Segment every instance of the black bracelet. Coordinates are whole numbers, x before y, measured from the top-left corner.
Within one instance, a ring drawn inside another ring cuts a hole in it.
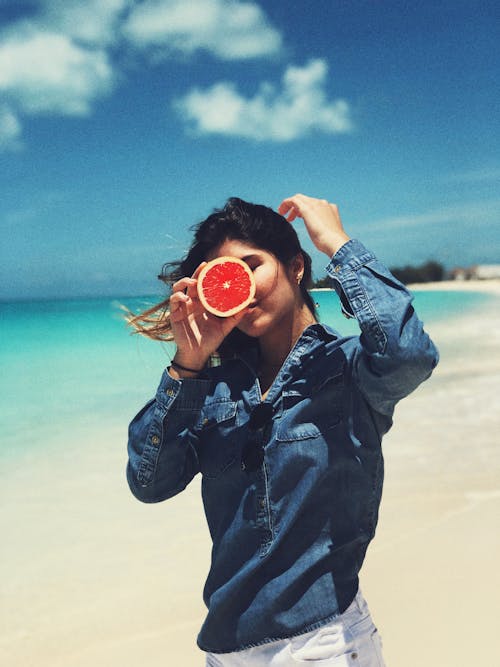
[[[171,362],[171,366],[179,370],[185,371],[198,374],[204,369],[194,369],[186,367],[173,360]]]

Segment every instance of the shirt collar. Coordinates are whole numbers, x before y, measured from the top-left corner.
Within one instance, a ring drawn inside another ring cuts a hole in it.
[[[320,322],[317,322],[306,327],[299,337],[295,345],[296,345],[305,339],[318,340],[325,342],[329,342],[335,340],[339,337],[338,333],[330,327]],[[237,355],[241,360],[253,370],[257,369],[259,354],[258,346],[251,345]]]

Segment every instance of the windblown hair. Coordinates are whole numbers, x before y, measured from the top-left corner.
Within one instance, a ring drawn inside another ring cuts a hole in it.
[[[284,217],[268,207],[250,203],[238,198],[230,198],[222,209],[216,209],[210,216],[194,227],[194,241],[185,258],[180,261],[165,263],[158,278],[170,285],[184,276],[192,276],[201,262],[205,261],[213,250],[227,240],[239,240],[271,253],[286,267],[297,255],[302,254],[304,262],[304,273],[300,286],[304,302],[316,318],[315,304],[308,291],[312,281],[310,256],[302,249],[295,229]],[[134,332],[156,340],[168,341],[173,339],[170,322],[169,299],[167,298],[158,304],[136,315],[128,313],[127,320]],[[244,346],[250,344],[252,339],[235,328],[226,338],[218,352],[224,357],[234,354]]]

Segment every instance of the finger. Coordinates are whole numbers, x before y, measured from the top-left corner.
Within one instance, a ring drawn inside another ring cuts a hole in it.
[[[290,223],[298,217],[303,218],[304,209],[307,204],[308,197],[299,193],[291,197],[284,199],[278,208],[278,212],[286,218]]]
[[[281,215],[286,216],[286,214],[290,212],[295,206],[295,199],[297,195],[295,195],[295,196],[284,199],[281,203],[278,208],[278,211]]]
[[[297,212],[293,204],[287,201],[288,202],[282,202],[279,207],[278,211],[288,222],[292,222],[297,216]]]
[[[170,301],[169,303],[171,312],[176,310],[181,307],[189,308],[189,312],[193,307],[193,301],[191,297],[184,292],[177,292],[170,297]]]
[[[187,316],[187,307],[191,300],[189,298],[184,292],[177,292],[170,297],[169,304],[170,316],[173,321],[178,321],[183,318]]]
[[[202,261],[195,271],[192,276],[192,279],[197,279],[201,271],[207,263],[206,261]]]
[[[300,217],[300,213],[298,209],[295,207],[291,207],[287,214],[284,216],[288,222],[292,222],[298,217]]]
[[[172,324],[177,324],[187,319],[186,309],[184,304],[180,303],[175,305],[170,311],[170,320]]]
[[[172,285],[172,293],[183,292],[192,284],[196,284],[196,281],[191,278],[187,277],[184,277],[179,280]]]
[[[185,309],[184,309],[181,304],[175,311],[171,309],[170,316],[170,320],[172,324],[177,324],[186,320],[186,318]]]
[[[292,205],[289,199],[286,199],[282,201],[278,207],[278,212],[282,215],[286,215],[286,214],[290,209]]]
[[[190,279],[190,283],[187,289],[187,294],[194,300],[198,300],[198,293],[197,288],[198,280],[197,280],[202,269],[206,266],[207,262],[204,261],[197,267]]]
[[[189,296],[184,293],[186,292],[181,291],[177,291],[179,292],[176,292],[171,295],[169,300],[170,308],[176,307],[182,303],[186,303],[190,300]]]

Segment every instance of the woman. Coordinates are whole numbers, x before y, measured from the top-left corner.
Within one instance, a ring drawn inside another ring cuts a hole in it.
[[[293,665],[317,661],[325,665],[383,666],[380,641],[358,586],[358,574],[368,545],[375,532],[383,478],[381,436],[390,429],[395,404],[429,376],[439,355],[413,310],[411,295],[360,242],[348,238],[334,204],[297,194],[283,201],[278,212],[234,198],[198,226],[194,242],[180,269],[169,302],[170,314],[159,306],[130,320],[137,330],[153,338],[174,338],[177,350],[154,397],[130,423],[128,479],[133,495],[145,502],[158,502],[181,492],[200,470],[205,513],[213,542],[211,566],[203,593],[208,612],[197,642],[207,654],[207,665]],[[247,261],[256,279],[256,297],[246,310],[228,319],[218,318],[204,311],[196,294],[197,275],[206,261],[228,254]],[[312,267],[290,222],[301,217],[314,245],[328,257],[327,273],[332,277],[346,313],[357,318],[362,335],[345,337],[316,320],[314,303],[307,291]],[[220,365],[209,364],[218,353]]]

